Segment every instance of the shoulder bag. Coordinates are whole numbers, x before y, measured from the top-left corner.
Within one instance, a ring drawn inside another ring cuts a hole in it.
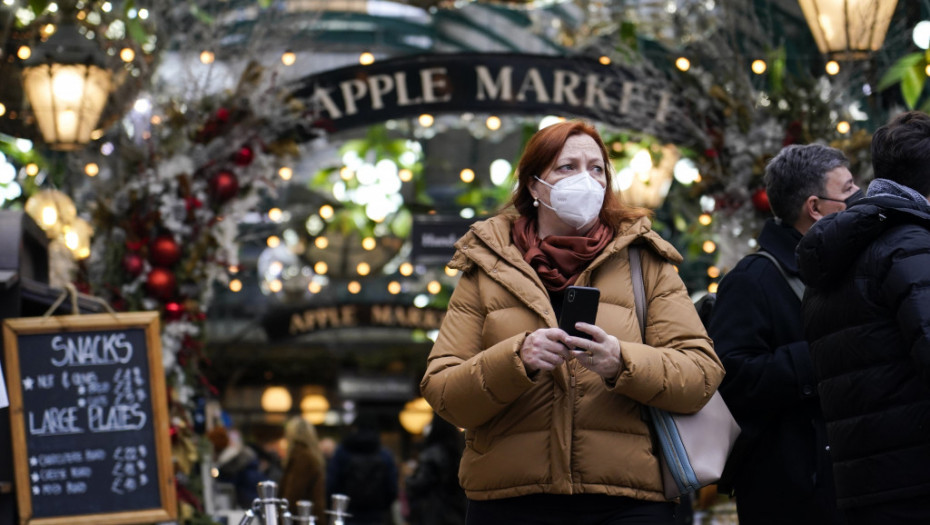
[[[728,456],[739,434],[740,429],[719,392],[715,391],[709,402],[695,414],[682,414],[672,413],[647,405],[653,432],[659,445],[665,495],[667,499],[673,499],[715,482],[721,477]],[[645,344],[646,299],[645,295],[639,247],[630,246],[629,251],[636,312],[643,340]]]

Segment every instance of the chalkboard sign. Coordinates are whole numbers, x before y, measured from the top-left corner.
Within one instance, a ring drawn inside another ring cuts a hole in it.
[[[8,380],[17,501],[21,525],[150,523],[175,519],[177,514],[158,320],[156,312],[60,316],[8,319],[2,324]]]

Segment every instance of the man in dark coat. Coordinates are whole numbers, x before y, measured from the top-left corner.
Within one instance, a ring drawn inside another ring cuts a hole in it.
[[[393,503],[397,500],[399,475],[394,456],[381,442],[380,434],[375,418],[362,416],[351,431],[337,447],[327,466],[326,480],[329,499],[334,494],[342,494],[349,497],[348,513],[352,515],[344,521],[348,525],[389,525],[393,524],[392,509]]]
[[[708,331],[727,372],[719,390],[742,429],[737,453],[731,459],[729,480],[722,480],[720,488],[735,495],[740,525],[827,525],[844,523],[836,505],[823,419],[818,402],[813,370],[802,329],[801,302],[802,285],[799,279],[794,249],[804,233],[823,216],[844,210],[849,202],[861,196],[842,152],[826,146],[814,144],[787,146],[767,164],[765,176],[766,188],[775,218],[767,221],[758,238],[760,252],[746,256],[721,281]]]
[[[814,226],[798,246],[801,274],[809,289],[802,305],[805,331],[810,347],[834,463],[838,503],[851,525],[930,524],[930,202],[930,117],[917,111],[900,115],[874,133],[871,154],[876,179],[869,186],[867,197],[844,213],[826,218]]]

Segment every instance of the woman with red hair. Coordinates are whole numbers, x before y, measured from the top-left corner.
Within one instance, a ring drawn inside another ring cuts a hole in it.
[[[696,413],[709,399],[725,374],[675,266],[683,260],[676,250],[652,230],[647,211],[625,206],[612,186],[613,171],[607,148],[595,128],[582,121],[566,121],[541,129],[529,140],[517,168],[518,181],[510,205],[497,216],[476,223],[456,244],[456,252],[449,266],[462,272],[431,354],[420,390],[439,415],[468,433],[458,476],[468,498],[467,524],[674,524],[674,503],[665,501],[658,457],[649,425],[642,417],[644,404],[679,413]],[[577,323],[575,328],[591,338],[573,337],[558,327],[563,298],[570,285],[599,288],[600,296],[595,324]],[[646,338],[643,342],[635,311],[628,247],[641,244],[641,263],[647,301]]]

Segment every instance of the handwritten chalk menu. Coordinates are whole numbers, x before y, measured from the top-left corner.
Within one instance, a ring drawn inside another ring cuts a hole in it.
[[[157,312],[23,318],[4,320],[3,333],[9,391],[16,492],[21,525],[46,525],[72,523],[115,524],[146,523],[176,519],[176,497],[172,470],[165,388]]]

